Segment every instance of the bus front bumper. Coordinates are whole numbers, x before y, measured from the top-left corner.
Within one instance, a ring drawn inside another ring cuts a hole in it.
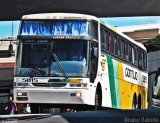
[[[88,98],[85,96],[87,96],[85,92],[89,90],[83,89],[44,89],[36,88],[32,89],[26,88],[18,88],[14,90],[14,99],[16,103],[38,103],[47,104],[45,103],[52,104],[84,104],[84,98]]]

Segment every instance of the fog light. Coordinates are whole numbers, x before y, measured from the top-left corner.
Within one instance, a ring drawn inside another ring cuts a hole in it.
[[[19,92],[18,91],[17,96],[22,96],[22,94],[23,93]]]
[[[18,91],[17,96],[27,96],[27,93],[25,92],[19,92]]]

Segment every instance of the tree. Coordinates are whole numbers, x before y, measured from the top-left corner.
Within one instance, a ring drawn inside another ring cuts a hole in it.
[[[152,52],[160,50],[160,35],[156,36],[155,38],[151,39],[144,43],[145,48],[146,46],[147,52]]]

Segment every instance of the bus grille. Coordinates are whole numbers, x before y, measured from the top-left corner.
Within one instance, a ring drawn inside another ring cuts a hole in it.
[[[38,87],[62,87],[66,86],[67,83],[33,83],[32,82],[33,86]]]

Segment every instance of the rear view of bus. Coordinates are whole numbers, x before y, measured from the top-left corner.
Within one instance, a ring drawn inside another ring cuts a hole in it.
[[[70,106],[85,104],[90,105],[94,105],[95,101],[95,88],[93,84],[97,73],[98,51],[98,23],[95,17],[91,16],[76,14],[36,14],[34,15],[27,15],[22,17],[18,38],[19,42],[17,50],[16,63],[15,75],[14,82],[14,98],[15,102],[20,103],[43,104],[48,105],[53,104],[58,105],[62,105],[64,104]]]

